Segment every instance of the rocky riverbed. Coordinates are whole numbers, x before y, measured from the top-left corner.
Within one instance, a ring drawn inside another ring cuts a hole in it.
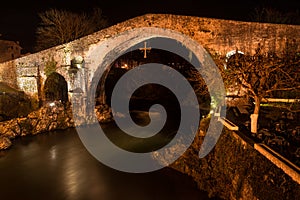
[[[44,133],[50,131],[70,128],[75,126],[74,123],[72,109],[71,104],[69,103],[64,104],[59,101],[57,101],[46,104],[39,109],[30,113],[25,117],[16,118],[6,121],[0,122],[0,150],[4,150],[10,148],[13,143],[12,140],[19,137],[30,135],[34,135]],[[97,118],[99,122],[107,122],[111,120],[111,113],[109,107],[105,105],[100,105],[95,107],[95,113]]]

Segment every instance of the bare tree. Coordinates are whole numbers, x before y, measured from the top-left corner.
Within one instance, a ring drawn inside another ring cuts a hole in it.
[[[248,97],[252,97],[255,103],[253,114],[251,116],[251,133],[257,133],[257,123],[260,110],[260,105],[263,98],[272,97],[275,91],[300,91],[300,56],[296,52],[287,54],[282,54],[281,56],[271,53],[263,52],[263,47],[259,46],[254,56],[246,55],[236,54],[230,58],[227,64],[227,70],[224,70],[224,79],[231,80],[232,83],[238,84]]]
[[[92,12],[88,14],[83,12],[81,13],[77,13],[65,10],[52,9],[39,13],[40,22],[36,30],[36,43],[35,50],[38,51],[51,47],[69,42],[99,30],[107,26],[108,23],[106,18],[102,14],[101,8],[95,8]]]
[[[191,85],[197,97],[199,105],[199,107],[201,110],[201,114],[205,115],[209,114],[209,112],[211,108],[211,102],[212,102],[210,94],[208,90],[208,86],[202,76],[200,72],[195,68],[191,66],[190,67],[186,67],[180,70],[179,70],[186,79]]]

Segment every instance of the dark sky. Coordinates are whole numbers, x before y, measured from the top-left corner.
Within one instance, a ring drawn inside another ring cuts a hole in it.
[[[249,19],[249,13],[254,8],[260,5],[265,5],[277,8],[283,10],[293,10],[300,9],[300,0],[243,0],[221,0],[217,1],[211,0],[122,0],[115,1],[111,0],[29,0],[18,3],[11,1],[6,2],[7,5],[1,5],[0,10],[0,32],[2,35],[0,39],[7,39],[19,41],[25,52],[31,50],[34,44],[35,30],[39,19],[38,17],[38,13],[50,8],[68,9],[74,11],[89,11],[94,7],[98,7],[102,9],[105,16],[107,16],[111,24],[123,21],[130,18],[148,13],[166,13],[207,17],[228,19],[245,20]]]

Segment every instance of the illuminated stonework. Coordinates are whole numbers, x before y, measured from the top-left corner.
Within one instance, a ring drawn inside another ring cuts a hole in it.
[[[86,69],[80,68],[79,75],[89,79],[94,75],[90,69],[94,61],[100,55],[89,56],[93,50],[102,45],[104,51],[114,48],[114,42],[107,43],[107,41],[112,39],[121,34],[126,34],[128,31],[144,27],[156,27],[178,32],[191,38],[196,41],[208,51],[212,54],[224,55],[225,56],[238,49],[240,51],[246,54],[253,54],[258,44],[263,44],[266,50],[281,51],[289,44],[287,43],[296,44],[300,43],[300,27],[295,25],[274,24],[245,22],[197,17],[165,14],[147,14],[123,22],[69,43],[58,46],[39,52],[18,58],[11,61],[0,63],[0,81],[3,81],[14,87],[31,94],[37,94],[37,89],[36,78],[39,67],[42,82],[46,80],[44,72],[45,64],[52,56],[57,63],[57,72],[64,76],[68,84],[68,88],[71,88],[71,78],[68,72],[71,64],[71,60],[75,58],[82,58]],[[83,81],[82,83],[73,83],[78,87],[87,87]]]

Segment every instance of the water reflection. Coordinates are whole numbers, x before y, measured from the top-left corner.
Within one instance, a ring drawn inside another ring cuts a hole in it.
[[[170,199],[175,200],[187,199],[190,200],[209,199],[206,193],[201,191],[197,190],[195,183],[188,177],[174,170],[167,168],[154,172],[142,174],[132,174],[120,172],[107,167],[99,162],[89,154],[82,144],[74,128],[63,131],[56,131],[45,134],[20,138],[15,140],[11,149],[2,153],[0,159],[0,187],[1,199],[9,199],[36,200],[34,199],[73,200],[129,200],[166,200]]]

